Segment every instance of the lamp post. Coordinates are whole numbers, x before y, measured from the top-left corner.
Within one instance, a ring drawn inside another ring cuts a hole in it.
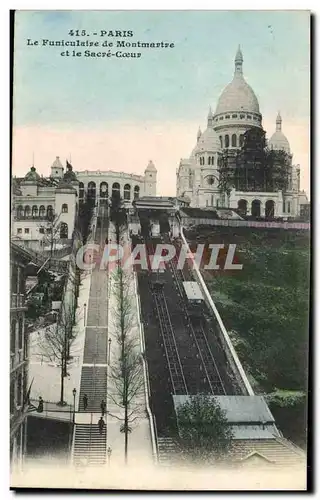
[[[112,339],[110,337],[108,340],[109,347],[108,345],[108,363],[110,366],[110,357],[111,347],[111,343]]]
[[[73,414],[73,426],[75,422],[75,405],[76,391],[77,393],[76,388],[74,388],[72,392],[73,394],[73,409],[74,407]]]
[[[109,467],[110,465],[110,460],[112,452],[112,450],[110,446],[107,448],[108,464]]]
[[[88,304],[84,303],[84,326],[86,326],[86,311],[87,305]]]

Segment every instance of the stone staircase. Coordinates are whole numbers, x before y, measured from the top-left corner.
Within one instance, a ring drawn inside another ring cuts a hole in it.
[[[75,428],[73,447],[73,464],[78,467],[95,466],[106,464],[106,451],[107,443],[106,434],[107,430],[105,425],[104,432],[100,434],[98,423],[101,413],[100,405],[102,400],[107,401],[107,349],[108,297],[107,291],[108,277],[106,273],[97,268],[92,271],[85,337],[84,354],[80,385],[78,413],[91,413],[91,418],[85,414],[86,420],[76,423]],[[97,226],[95,242],[98,243],[106,238],[107,232],[107,225],[105,220],[101,220]],[[85,411],[83,405],[83,397],[86,393],[88,400],[88,405]]]
[[[80,388],[79,405],[79,411],[82,412],[84,411],[83,404],[82,400],[85,393],[88,398],[88,406],[85,412],[100,412],[101,410],[100,406],[102,399],[106,400],[107,386],[107,366],[83,366],[82,368]]]
[[[73,462],[75,466],[95,466],[104,465],[106,462],[106,426],[103,432],[104,433],[100,434],[97,422],[98,422],[99,416],[95,415],[93,419],[94,420],[92,424],[76,424],[75,429],[74,445]]]

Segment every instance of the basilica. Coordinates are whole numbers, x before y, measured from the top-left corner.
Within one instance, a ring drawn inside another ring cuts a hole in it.
[[[190,205],[194,207],[227,207],[237,209],[249,216],[262,217],[266,216],[294,218],[300,215],[300,205],[307,203],[306,194],[300,191],[300,166],[293,164],[289,142],[282,130],[282,119],[279,112],[276,118],[275,123],[275,130],[267,144],[269,149],[282,150],[288,154],[289,162],[289,179],[286,191],[281,190],[267,192],[246,190],[240,191],[231,186],[231,192],[227,194],[223,192],[219,184],[219,159],[224,151],[238,150],[243,146],[245,132],[253,128],[263,130],[261,113],[258,100],[253,90],[245,80],[243,74],[243,56],[239,46],[236,54],[233,80],[225,88],[220,96],[214,113],[209,109],[207,120],[207,127],[203,133],[199,128],[197,135],[197,140],[189,158],[181,159],[177,174],[177,196],[182,196],[190,200]]]

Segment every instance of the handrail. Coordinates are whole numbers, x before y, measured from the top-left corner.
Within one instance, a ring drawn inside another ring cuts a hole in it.
[[[148,369],[147,364],[145,358],[145,344],[144,331],[143,326],[141,322],[140,297],[138,291],[136,272],[133,271],[134,284],[137,308],[137,317],[139,329],[140,337],[140,342],[141,350],[144,354],[142,358],[144,377],[145,395],[146,407],[149,419],[152,445],[153,455],[155,462],[159,461],[158,460],[158,445],[156,435],[156,431],[154,419],[149,404],[149,398],[151,395],[149,383]]]

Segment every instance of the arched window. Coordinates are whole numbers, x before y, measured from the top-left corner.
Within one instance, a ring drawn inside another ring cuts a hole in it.
[[[239,139],[239,147],[243,147],[244,141],[244,135],[242,134],[240,134]]]
[[[30,215],[30,210],[31,212],[30,207],[29,205],[26,205],[24,209],[24,215],[25,217],[29,217]]]
[[[48,205],[47,208],[47,217],[49,220],[53,220],[53,216],[54,216],[53,212],[53,208],[52,205]]]
[[[274,218],[275,204],[273,200],[267,200],[265,206],[265,217],[270,218]]]
[[[124,199],[126,200],[130,200],[131,196],[131,186],[129,184],[125,184],[124,189]]]
[[[221,148],[223,148],[223,138],[224,137],[220,136],[219,135],[220,143]]]
[[[63,222],[60,225],[60,239],[67,239],[68,237],[68,224],[67,224]]]
[[[116,183],[113,183],[112,188],[112,194],[113,198],[115,196],[119,196],[120,194],[120,184],[118,182],[114,182]]]
[[[211,158],[209,155],[208,160],[208,165],[211,165]]]
[[[229,148],[229,135],[225,135],[225,148]]]
[[[22,217],[23,213],[23,206],[21,205],[20,204],[17,208],[17,217],[20,217],[18,218]]]
[[[62,213],[68,213],[68,206],[66,203],[62,205]]]
[[[87,194],[88,198],[93,199],[95,199],[96,195],[96,186],[95,182],[91,181],[88,183],[88,187]]]
[[[211,158],[211,165],[214,165],[214,159],[215,159],[213,155]]]
[[[232,140],[231,138],[232,142],[232,147],[236,147],[237,145],[237,138],[236,134],[232,134]]]
[[[241,213],[241,214],[246,215],[247,211],[247,200],[241,199],[238,202],[238,208]]]
[[[108,196],[108,183],[104,181],[100,183],[100,198],[107,198]]]
[[[134,199],[138,199],[139,197],[140,192],[140,188],[139,186],[135,186],[134,189]]]
[[[260,200],[253,200],[251,206],[251,215],[255,217],[260,217],[261,211],[261,204]]]
[[[39,208],[39,217],[44,217],[45,215],[46,209],[45,211],[45,206],[43,205],[42,204]]]
[[[38,215],[38,208],[35,204],[33,207],[32,205],[32,217],[37,217]]]
[[[84,184],[83,182],[79,182],[79,199],[83,199],[84,197]]]

